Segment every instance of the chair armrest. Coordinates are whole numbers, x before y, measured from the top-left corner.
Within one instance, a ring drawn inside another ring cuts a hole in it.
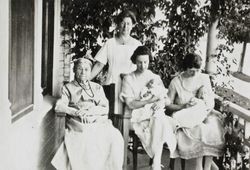
[[[56,126],[55,131],[56,134],[55,139],[55,146],[56,148],[59,147],[62,142],[63,142],[65,133],[65,127],[66,117],[66,113],[64,112],[57,112],[55,113],[56,117],[55,122]]]
[[[64,112],[57,112],[55,113],[57,117],[66,117],[66,113]]]

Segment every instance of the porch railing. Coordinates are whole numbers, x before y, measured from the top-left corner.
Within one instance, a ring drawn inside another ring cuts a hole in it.
[[[237,128],[234,123],[231,124],[232,128],[231,130],[237,129],[238,134],[236,134],[236,136],[241,134],[242,132],[242,137],[239,139],[242,139],[241,144],[243,145],[242,149],[238,149],[241,147],[236,144],[235,148],[242,153],[243,153],[244,160],[237,158],[240,157],[238,153],[236,154],[235,163],[230,162],[232,163],[226,168],[224,166],[224,169],[240,169],[244,170],[245,169],[250,169],[249,165],[250,163],[250,156],[249,158],[250,152],[249,150],[250,146],[250,110],[248,110],[240,106],[229,101],[225,101],[222,97],[218,96],[216,96],[216,101],[219,107],[218,109],[223,113],[228,113],[232,114],[232,120],[237,123]],[[235,166],[241,166],[239,167],[233,167]]]

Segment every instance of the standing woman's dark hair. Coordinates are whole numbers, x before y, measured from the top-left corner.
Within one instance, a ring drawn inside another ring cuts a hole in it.
[[[202,64],[202,58],[198,55],[193,53],[189,53],[185,55],[183,62],[183,69],[186,70],[189,68],[195,68],[200,69]]]
[[[127,10],[122,12],[115,18],[114,22],[115,20],[116,25],[118,25],[122,22],[124,18],[128,17],[131,18],[133,24],[137,23],[136,22],[136,18],[134,13],[130,10]]]
[[[138,46],[131,57],[132,58],[130,58],[133,64],[136,64],[136,60],[137,56],[142,55],[148,55],[149,56],[149,60],[151,63],[152,59],[152,56],[150,51],[149,48],[148,48],[145,46]]]

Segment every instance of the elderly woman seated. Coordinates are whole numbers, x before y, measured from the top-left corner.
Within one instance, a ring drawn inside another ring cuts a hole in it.
[[[81,58],[76,61],[73,69],[75,76],[73,81],[63,86],[61,97],[57,102],[55,108],[55,112],[64,112],[67,114],[66,125],[66,129],[64,141],[59,148],[52,161],[53,166],[57,169],[62,170],[84,170],[82,169],[91,170],[122,170],[124,141],[119,131],[113,127],[112,123],[108,118],[108,101],[104,93],[102,86],[93,82],[89,81],[92,65],[91,61],[87,59]]]

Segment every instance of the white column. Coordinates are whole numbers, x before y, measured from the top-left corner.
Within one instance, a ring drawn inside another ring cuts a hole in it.
[[[43,99],[41,83],[41,69],[42,51],[42,8],[43,2],[40,0],[35,0],[35,6],[34,25],[34,67],[34,109],[37,110],[41,108]]]
[[[245,55],[244,59],[243,64],[242,72],[247,75],[250,76],[250,69],[249,65],[250,61],[250,43],[246,43]]]
[[[9,29],[10,31],[9,22],[10,5],[8,0],[1,0],[0,3],[0,19],[1,23],[0,32],[0,49],[1,53],[0,60],[0,77],[1,81],[0,86],[0,114],[0,131],[3,130],[11,124],[11,117],[10,102],[8,98],[8,93],[9,85],[8,87],[9,77]],[[5,138],[2,135],[1,136],[0,140]]]
[[[64,75],[63,77],[64,71],[63,73],[64,64],[62,48],[61,43],[62,43],[61,32],[61,23],[60,25],[61,19],[61,0],[55,0],[54,5],[54,43],[53,62],[53,88],[52,90],[53,96],[57,97],[60,95],[60,91],[62,84],[64,80]]]
[[[210,23],[208,34],[207,41],[206,59],[206,64],[205,68],[207,73],[216,73],[217,71],[217,58],[212,56],[215,54],[216,54],[217,41],[216,34],[217,36],[217,32],[216,28],[218,23],[218,20],[217,20],[214,22]]]
[[[9,152],[9,138],[11,127],[11,114],[10,105],[11,105],[8,98],[8,94],[9,70],[8,72],[9,66],[9,33],[10,29],[9,25],[10,19],[10,1],[8,0],[1,0],[0,3],[0,19],[1,23],[0,32],[0,49],[1,53],[0,60],[0,81],[1,79],[0,88],[0,135],[1,133],[0,142],[0,158],[1,160],[0,169],[9,169],[9,161],[7,160],[10,155],[8,154]]]

